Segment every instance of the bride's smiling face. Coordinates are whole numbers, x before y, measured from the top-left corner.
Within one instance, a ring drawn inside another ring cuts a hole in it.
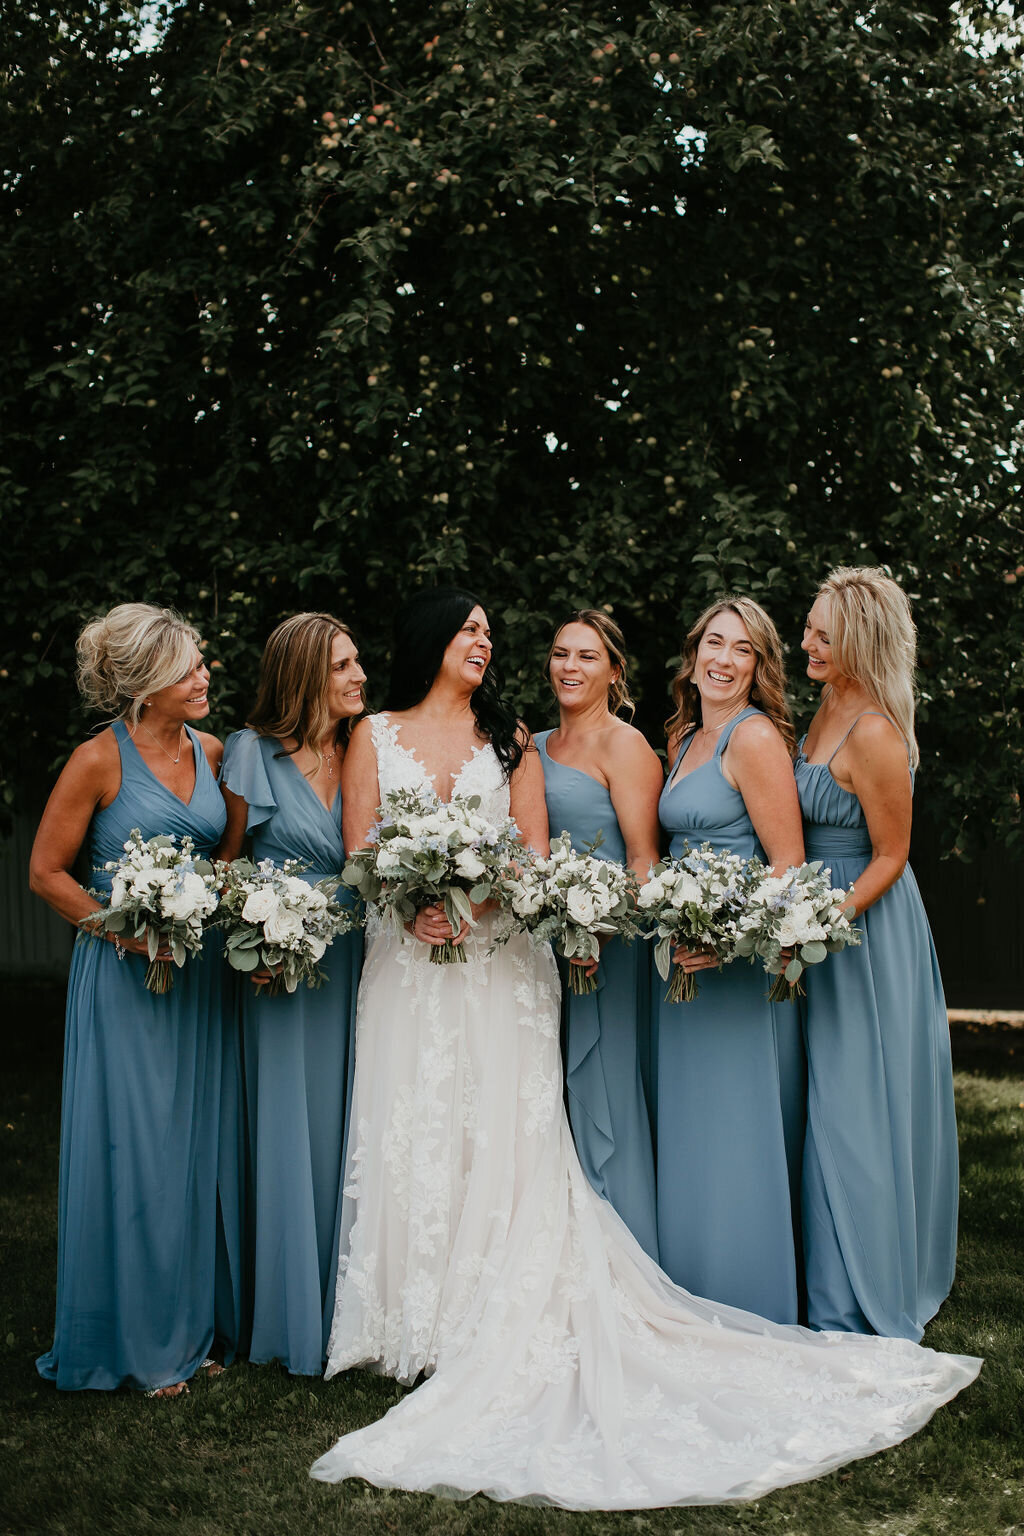
[[[439,676],[464,687],[474,689],[478,687],[490,662],[492,647],[487,617],[481,606],[475,606],[445,650]]]

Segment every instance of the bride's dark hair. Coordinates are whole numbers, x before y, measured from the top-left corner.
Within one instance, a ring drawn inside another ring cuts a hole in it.
[[[398,610],[395,619],[390,679],[385,708],[397,711],[409,709],[421,702],[432,686],[441,667],[445,651],[475,607],[485,607],[475,595],[456,586],[421,590]],[[508,781],[524,755],[524,742],[516,713],[502,698],[503,679],[496,662],[492,659],[470,700],[478,734],[490,741]]]

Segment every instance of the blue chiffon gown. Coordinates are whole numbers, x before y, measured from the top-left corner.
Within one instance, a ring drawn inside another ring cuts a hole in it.
[[[597,975],[597,992],[581,996],[571,993],[563,977],[562,1000],[566,1045],[566,1081],[570,1122],[581,1166],[594,1189],[608,1200],[651,1257],[658,1260],[654,1163],[650,1122],[642,1069],[650,1018],[650,950],[643,941],[627,945],[614,937],[603,949]],[[590,775],[552,759],[546,749],[550,730],[535,735],[544,771],[547,809],[552,837],[565,830],[579,852],[600,833],[604,834],[596,855],[623,864],[627,853],[608,789]]]
[[[322,1374],[335,1297],[347,1111],[351,1095],[355,1006],[363,949],[362,932],[336,937],[320,964],[329,978],[318,991],[301,986],[292,995],[260,996],[245,977],[239,983],[249,1135],[252,1329],[249,1357],[256,1364],[278,1359],[292,1374]],[[291,857],[310,866],[301,875],[310,883],[339,873],[345,861],[340,790],[328,811],[291,757],[282,757],[280,742],[244,729],[226,742],[222,783],[246,801],[254,858],[280,864]]]
[[[806,1074],[798,1010],[791,1004],[772,1004],[767,997],[769,981],[761,969],[737,960],[720,971],[698,972],[699,995],[693,1002],[669,1003],[657,972],[652,976],[658,1045],[658,1236],[661,1264],[670,1277],[692,1293],[744,1309],[780,1323],[798,1322],[800,1273],[798,1223],[801,1152],[805,1121]],[[685,741],[661,796],[660,817],[676,857],[705,841],[744,858],[764,855],[740,794],[724,777],[721,759],[735,726],[758,711],[748,707],[724,728],[713,759],[674,783],[675,770],[693,738]]]
[[[39,1373],[62,1389],[160,1388],[189,1378],[216,1346],[232,1357],[241,1307],[240,1168],[231,1162],[241,1106],[232,1097],[238,1085],[237,1038],[222,999],[223,964],[216,941],[208,936],[202,955],[187,958],[169,993],[157,997],[143,985],[148,961],[132,953],[119,961],[113,944],[79,933],[72,956],[67,1003],[60,1156],[57,1299],[54,1346],[36,1362]],[[162,784],[146,765],[122,721],[113,724],[121,758],[121,784],[115,800],[92,817],[87,843],[94,888],[109,891],[113,875],[98,866],[119,856],[133,827],[146,838],[160,834],[191,835],[200,854],[211,855],[226,824],[223,800],[197,737],[190,729],[197,770],[195,788],[187,805]],[[216,1315],[225,1336],[217,1339]]]
[[[899,880],[855,922],[863,934],[860,946],[846,949],[807,971],[804,1008],[809,1084],[803,1191],[803,1220],[810,1326],[920,1340],[924,1326],[948,1295],[954,1277],[958,1202],[958,1157],[948,1022],[934,945],[916,882],[908,865]],[[810,764],[800,752],[795,771],[805,823],[806,856],[830,866],[834,886],[847,888],[870,862],[872,846],[860,801],[831,777],[830,763]]]

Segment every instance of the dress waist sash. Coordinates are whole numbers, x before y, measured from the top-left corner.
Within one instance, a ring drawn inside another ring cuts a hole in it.
[[[818,827],[805,825],[805,856],[808,861],[822,860],[827,864],[831,858],[851,858],[862,856],[869,860],[872,852],[872,846],[870,836],[866,828]]]

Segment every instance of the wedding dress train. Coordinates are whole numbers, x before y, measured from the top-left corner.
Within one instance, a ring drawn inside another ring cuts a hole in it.
[[[466,965],[433,966],[425,946],[379,931],[370,942],[359,995],[353,1116],[338,1285],[326,1375],[362,1364],[410,1383],[423,1372],[428,1378],[377,1422],[341,1438],[311,1469],[318,1480],[362,1477],[379,1486],[550,1503],[571,1509],[643,1508],[752,1498],[884,1448],[910,1435],[978,1373],[980,1360],[932,1352],[904,1340],[810,1332],[697,1298],[675,1286],[638,1245],[610,1205],[594,1193],[581,1171],[562,1106],[557,975],[550,950],[522,936],[491,953],[492,925],[486,919],[468,939]],[[428,775],[385,714],[373,723],[382,795],[397,787],[433,788]],[[477,749],[456,780],[455,792],[481,795],[483,815],[505,816],[509,797],[492,750]]]

